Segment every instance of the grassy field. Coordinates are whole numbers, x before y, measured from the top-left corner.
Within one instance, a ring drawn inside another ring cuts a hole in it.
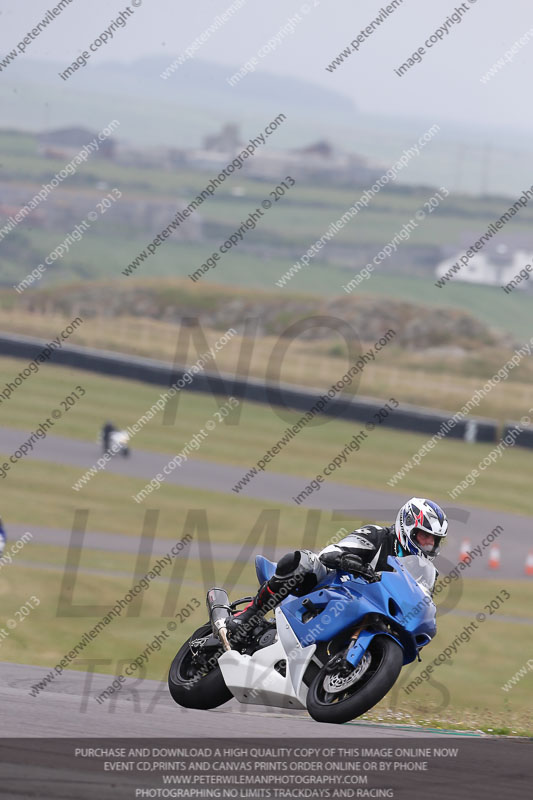
[[[426,406],[454,413],[471,398],[484,382],[501,368],[513,354],[511,348],[483,345],[464,352],[464,356],[443,352],[410,350],[397,345],[393,339],[365,369],[359,381],[346,390],[364,396],[383,398],[394,397],[400,402]],[[263,330],[253,339],[240,335],[234,336],[217,355],[216,367],[221,373],[273,380],[278,369],[281,381],[291,384],[327,389],[343,375],[348,365],[346,344],[342,337],[311,341],[299,338],[290,341],[281,361],[273,356],[282,339]],[[178,345],[183,331],[174,322],[129,316],[109,317],[89,317],[69,341],[73,344],[145,356],[165,361],[191,364],[221,337],[221,330],[202,328],[192,333],[186,354]],[[510,419],[519,419],[532,404],[533,359],[524,358],[519,366],[509,372],[509,378],[491,390],[474,411],[474,415],[498,419],[502,423]],[[53,340],[80,311],[79,303],[73,298],[63,303],[70,306],[61,313],[34,313],[22,308],[0,308],[0,330]],[[20,369],[21,362],[0,360],[0,385]],[[204,294],[198,309],[200,315],[212,301],[212,292]],[[244,350],[250,351],[245,370],[239,359]],[[362,343],[363,352],[373,345],[374,341]],[[177,290],[175,282],[169,282],[168,292]],[[203,346],[197,334],[206,338]],[[0,302],[8,302],[4,292]],[[222,287],[220,292],[232,292]]]
[[[103,181],[110,186],[116,185],[133,196],[137,193],[190,200],[204,188],[212,175],[208,172],[200,172],[178,166],[168,168],[124,166],[110,161],[93,157],[77,169],[76,174],[67,179],[61,189],[66,192],[76,189],[91,189]],[[289,231],[295,222],[306,232],[316,232],[316,223],[322,221],[323,217],[314,219],[314,210],[326,210],[333,220],[346,210],[367,187],[357,186],[346,188],[307,182],[301,182],[292,188],[282,205],[290,210],[289,216],[279,220],[279,231]],[[37,184],[50,180],[66,164],[63,159],[43,158],[38,155],[36,142],[29,137],[15,136],[0,132],[0,149],[10,157],[3,170],[4,179]],[[232,178],[221,185],[209,203],[206,219],[221,221],[233,220],[266,196],[270,186],[269,181],[248,178],[241,172],[237,172]],[[393,185],[382,190],[372,201],[372,208],[362,213],[365,241],[382,241],[378,230],[374,231],[372,221],[376,216],[386,216],[393,222],[404,222],[432,192],[431,188]],[[449,241],[449,232],[466,219],[471,220],[473,228],[484,225],[504,211],[507,199],[502,197],[475,197],[458,194],[451,196],[445,209],[434,211],[432,216],[438,220],[437,238],[440,230],[443,242]],[[510,228],[526,227],[532,214],[527,208],[519,219],[508,224]],[[355,234],[345,231],[340,234],[350,240]],[[241,190],[237,197],[234,190],[237,185]],[[428,241],[435,243],[434,234]],[[426,223],[433,225],[433,218]]]
[[[48,366],[19,388],[14,396],[0,406],[0,425],[28,431],[34,430],[78,383],[87,389],[85,397],[55,424],[53,434],[95,442],[94,455],[87,468],[100,456],[95,437],[106,418],[121,426],[132,425],[155,402],[160,392],[159,388],[120,379],[95,376],[85,372]],[[243,403],[238,425],[218,424],[195,453],[194,457],[240,466],[244,473],[279,440],[287,425],[273,410],[260,404]],[[426,440],[426,436],[376,428],[362,443],[360,451],[351,455],[342,470],[335,472],[331,479],[342,483],[387,490],[387,482]],[[484,444],[466,444],[461,441],[443,440],[394,489],[408,495],[428,495],[449,503],[447,494],[488,454],[492,446]],[[507,449],[499,460],[471,487],[460,495],[460,503],[531,515],[529,484],[530,452],[516,447]],[[302,488],[322,470],[363,426],[332,419],[324,424],[309,426],[284,448],[269,466],[271,471],[302,476]],[[214,414],[218,407],[213,396],[186,392],[180,395],[174,425],[164,425],[161,413],[139,432],[132,443],[133,451],[143,449],[172,454],[179,452]],[[60,467],[66,471],[59,490],[58,508],[53,504],[52,515],[67,503],[76,508],[93,497],[97,508],[99,493],[109,491],[109,475],[101,472],[79,493],[69,489],[83,472]],[[27,460],[18,463],[4,481],[14,493],[20,485],[19,501],[23,503],[26,487],[20,477],[35,464]],[[167,491],[174,496],[176,489],[163,486],[157,494],[157,505]],[[144,486],[145,480],[135,481],[135,494]],[[2,377],[13,375],[4,361]],[[41,479],[47,482],[48,476],[43,469]],[[291,417],[295,422],[301,415],[295,412]],[[238,504],[247,502],[239,496]]]
[[[206,540],[242,544],[254,533],[252,537],[267,536],[266,542],[273,547],[302,546],[309,512],[302,508],[199,490],[164,485],[146,506],[135,503],[132,498],[144,485],[145,479],[134,479],[106,473],[99,474],[79,494],[71,490],[71,484],[81,475],[81,470],[71,467],[26,459],[3,481],[2,518],[7,522],[71,530],[76,510],[89,509],[88,529],[124,535],[136,543],[142,534],[147,509],[156,509],[158,513],[156,532],[158,538],[171,542],[181,538],[204,513],[205,524],[201,519],[201,529]],[[340,524],[332,521],[330,512],[320,515],[316,536],[317,542],[329,540],[339,530]],[[269,527],[261,527],[260,513],[274,511]],[[29,485],[35,502],[27,502]],[[308,540],[307,546],[313,546],[315,541]]]
[[[377,295],[386,298],[420,302],[431,307],[445,307],[462,309],[469,312],[490,326],[511,333],[520,342],[528,341],[533,334],[531,319],[532,300],[530,293],[516,292],[506,296],[500,287],[482,286],[451,280],[444,289],[437,289],[432,278],[400,276],[389,274],[382,274],[378,271],[370,279],[357,286],[357,293],[364,295]],[[505,302],[512,298],[512,304]]]

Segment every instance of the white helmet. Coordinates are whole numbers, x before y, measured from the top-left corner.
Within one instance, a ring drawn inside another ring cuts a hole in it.
[[[447,536],[448,520],[442,509],[434,502],[426,499],[414,497],[410,499],[398,512],[395,525],[395,531],[401,545],[409,554],[425,556],[431,560],[438,554],[441,541]],[[418,531],[433,535],[434,539],[434,545],[422,547],[417,540]]]

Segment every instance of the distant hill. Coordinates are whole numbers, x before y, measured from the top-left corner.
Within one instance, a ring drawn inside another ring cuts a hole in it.
[[[173,60],[172,56],[167,58],[144,58],[129,64],[110,62],[78,69],[65,84],[58,80],[58,73],[65,69],[66,64],[25,60],[20,62],[11,77],[13,82],[11,91],[4,80],[0,90],[4,118],[13,127],[39,129],[74,123],[95,126],[95,115],[104,124],[115,115],[121,122],[124,136],[133,142],[145,144],[173,144],[177,146],[197,146],[199,132],[203,135],[219,125],[219,121],[235,120],[250,128],[250,135],[263,129],[266,124],[280,112],[286,113],[293,123],[311,124],[311,129],[302,139],[302,130],[290,132],[295,144],[300,145],[331,126],[353,124],[359,113],[349,98],[337,92],[298,79],[267,74],[250,74],[234,88],[225,80],[238,70],[195,59],[189,60],[164,81],[160,76]],[[47,108],[43,107],[42,87],[46,87]]]
[[[277,131],[273,147],[300,147],[318,139],[327,139],[349,152],[359,153],[374,162],[390,165],[435,122],[441,123],[441,130],[420,158],[413,161],[402,179],[411,184],[427,184],[429,173],[433,184],[442,184],[453,190],[475,194],[484,191],[516,196],[525,188],[524,164],[530,157],[530,140],[508,128],[492,134],[490,168],[486,150],[480,143],[487,143],[487,132],[472,119],[465,120],[463,129],[446,121],[425,118],[423,108],[417,118],[364,115],[344,94],[307,81],[265,72],[249,74],[233,88],[226,81],[240,66],[227,67],[196,59],[188,60],[165,81],[159,76],[173,63],[175,53],[165,57],[143,58],[128,64],[107,62],[78,69],[65,83],[57,75],[70,65],[23,58],[1,76],[0,99],[4,127],[36,131],[76,125],[103,128],[112,118],[121,121],[120,137],[135,145],[197,146],[203,137],[227,121],[239,124],[244,138],[256,135],[280,112],[286,113],[289,122]]]
[[[40,314],[62,314],[68,317],[80,315],[85,319],[97,317],[112,318],[124,317],[153,319],[178,324],[185,318],[196,316],[203,327],[224,330],[231,326],[243,331],[243,320],[254,317],[258,318],[260,335],[282,336],[299,320],[315,317],[342,319],[361,332],[364,341],[375,341],[391,328],[395,331],[395,345],[415,351],[434,347],[459,348],[475,353],[486,348],[508,348],[514,345],[513,336],[496,331],[467,311],[455,308],[437,308],[402,300],[388,299],[385,312],[382,298],[373,295],[328,297],[303,293],[289,295],[270,290],[220,285],[194,286],[182,279],[142,280],[129,284],[121,280],[68,284],[51,288],[38,288],[15,298],[7,292],[0,290],[0,309],[5,303],[11,309]],[[322,328],[312,327],[300,336],[304,340],[332,339],[332,329],[326,326]]]

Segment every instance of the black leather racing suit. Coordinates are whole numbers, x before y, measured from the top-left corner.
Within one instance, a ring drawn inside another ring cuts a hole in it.
[[[353,531],[336,544],[328,545],[319,553],[318,557],[322,563],[332,563],[331,556],[346,553],[360,556],[364,564],[369,564],[376,571],[382,571],[388,568],[387,559],[389,555],[400,556],[407,555],[403,550],[396,534],[394,525],[386,527],[374,524],[370,524]]]
[[[352,532],[335,544],[327,545],[318,555],[308,550],[299,550],[286,554],[278,561],[274,575],[261,586],[256,596],[246,609],[233,617],[233,623],[229,629],[235,632],[240,628],[249,627],[256,615],[265,613],[276,606],[289,594],[302,596],[312,591],[319,582],[326,576],[329,569],[342,568],[342,556],[347,555],[358,556],[364,565],[369,565],[377,572],[389,569],[387,559],[389,555],[400,556],[410,555],[402,547],[396,535],[394,525],[386,527],[374,524],[369,524]]]

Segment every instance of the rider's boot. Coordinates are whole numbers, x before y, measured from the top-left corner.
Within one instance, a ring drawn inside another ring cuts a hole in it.
[[[234,641],[244,639],[257,625],[268,611],[274,608],[290,593],[300,595],[314,588],[317,582],[322,579],[327,572],[326,568],[311,551],[299,550],[285,555],[279,560],[274,574],[265,582],[261,586],[257,594],[250,604],[241,612],[236,613],[227,623],[228,632]]]
[[[268,611],[274,608],[283,598],[277,596],[275,591],[269,587],[269,581],[265,581],[261,586],[258,592],[251,602],[241,611],[236,613],[228,622],[228,630],[233,639],[243,637],[254,629]]]

